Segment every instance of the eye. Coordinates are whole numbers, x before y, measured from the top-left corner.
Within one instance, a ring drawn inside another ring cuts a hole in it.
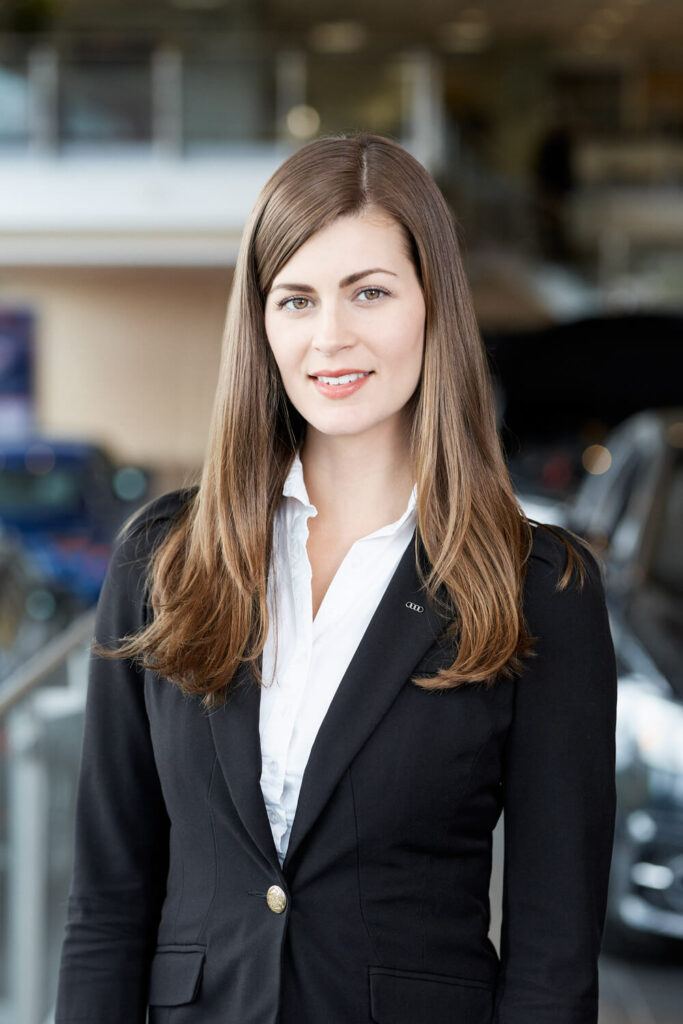
[[[362,296],[366,297],[364,301],[369,302],[376,302],[381,296],[391,294],[386,290],[376,286],[370,286],[363,289],[358,293],[358,297]]]
[[[286,308],[291,311],[301,311],[307,308],[306,303],[310,303],[310,299],[303,296],[295,296],[280,300],[277,304],[279,308]]]

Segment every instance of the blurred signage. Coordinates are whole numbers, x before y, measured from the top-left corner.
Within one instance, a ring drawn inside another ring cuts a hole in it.
[[[26,309],[0,308],[0,436],[4,437],[21,435],[31,431],[34,423],[33,364],[35,320],[33,312]]]

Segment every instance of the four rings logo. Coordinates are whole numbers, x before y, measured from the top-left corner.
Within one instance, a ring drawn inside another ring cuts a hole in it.
[[[424,610],[423,606],[421,606],[410,601],[409,601],[404,605],[409,609],[419,613],[422,613]]]

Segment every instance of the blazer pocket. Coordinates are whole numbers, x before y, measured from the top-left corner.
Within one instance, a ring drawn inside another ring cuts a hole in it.
[[[151,967],[148,1001],[150,1006],[179,1006],[193,1002],[197,997],[201,984],[206,947],[202,945],[192,945],[181,944],[158,946],[154,955]]]
[[[369,967],[371,1019],[378,1024],[451,1024],[454,1020],[461,1024],[490,1024],[493,1017],[493,984],[485,980],[460,978],[444,975],[379,967]]]

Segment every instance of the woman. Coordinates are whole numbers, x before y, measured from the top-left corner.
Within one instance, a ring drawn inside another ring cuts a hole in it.
[[[395,143],[373,135],[317,140],[288,159],[265,186],[246,226],[234,278],[208,452],[199,487],[167,494],[147,507],[123,533],[100,598],[88,701],[77,823],[76,862],[62,962],[57,1023],[142,1024],[148,1006],[150,1024],[452,1024],[586,1024],[597,1020],[597,966],[614,817],[613,751],[615,668],[599,569],[564,530],[529,525],[514,497],[500,450],[486,365],[447,205],[425,170]],[[488,939],[491,832],[505,808],[505,892],[501,959]]]

